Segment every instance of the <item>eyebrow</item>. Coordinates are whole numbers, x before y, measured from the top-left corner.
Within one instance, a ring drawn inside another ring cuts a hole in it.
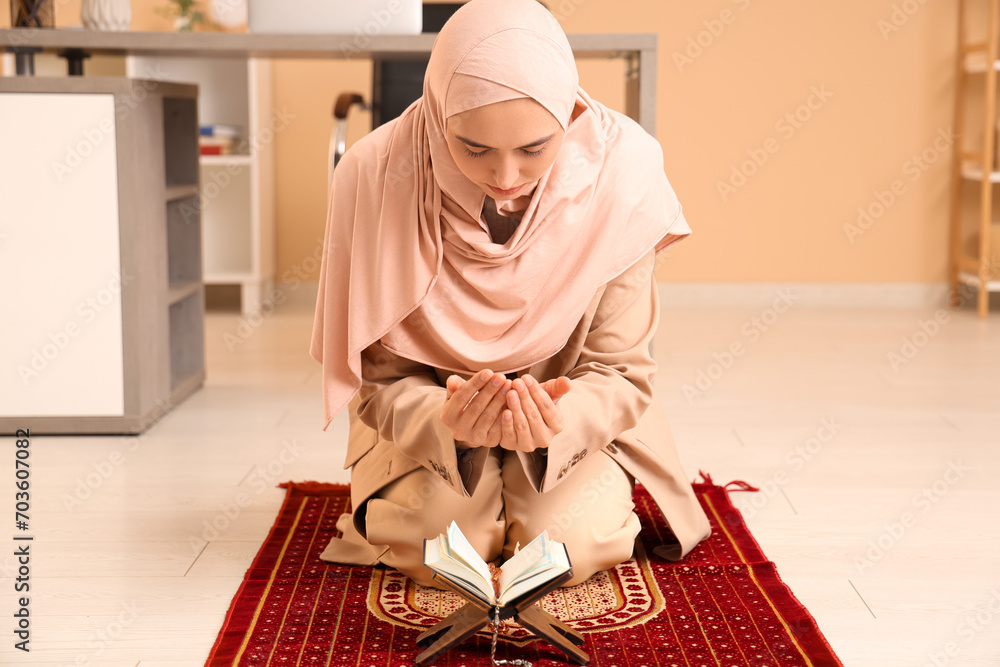
[[[456,134],[455,137],[467,145],[477,148],[489,149],[493,147],[476,142]],[[555,133],[548,136],[522,146],[518,147],[519,150],[537,146],[547,142],[555,136]]]

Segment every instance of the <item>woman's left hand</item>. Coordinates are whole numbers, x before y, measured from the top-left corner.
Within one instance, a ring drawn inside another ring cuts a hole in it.
[[[563,430],[563,415],[549,393],[529,374],[513,381],[512,388],[507,394],[507,408],[503,412],[500,419],[502,423],[500,446],[506,450],[531,452],[540,448],[547,448],[551,443],[554,436]]]

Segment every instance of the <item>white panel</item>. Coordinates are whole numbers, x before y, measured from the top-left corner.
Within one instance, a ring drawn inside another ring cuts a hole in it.
[[[356,48],[365,48],[366,36],[396,34],[420,34],[422,26],[422,4],[420,0],[284,0],[254,0],[249,7],[249,28],[251,32],[270,33],[357,35],[351,40],[340,40],[336,45],[338,50],[349,48],[353,42]]]
[[[44,94],[0,93],[0,285],[0,318],[0,416],[119,416],[124,414],[121,291],[120,267],[118,195],[114,99],[111,94]]]
[[[251,166],[242,164],[226,166],[202,164],[200,175],[200,197],[201,203],[204,270],[206,277],[228,273],[250,273],[253,269],[251,253]]]

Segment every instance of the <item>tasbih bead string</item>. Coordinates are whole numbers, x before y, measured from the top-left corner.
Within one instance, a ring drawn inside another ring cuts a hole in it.
[[[506,665],[510,665],[524,667],[532,667],[532,663],[526,659],[498,660],[495,657],[496,648],[500,627],[507,624],[500,620],[501,614],[501,608],[499,604],[494,605],[493,615],[490,619],[490,625],[492,629],[492,636],[491,651],[490,655],[491,663],[494,667]],[[489,563],[491,579],[493,586],[495,599],[499,599],[499,585],[500,569],[496,567],[493,563]]]

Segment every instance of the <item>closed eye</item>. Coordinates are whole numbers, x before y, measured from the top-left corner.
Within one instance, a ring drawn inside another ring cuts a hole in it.
[[[483,156],[493,149],[493,148],[456,134],[455,137],[464,144],[465,151],[469,156],[474,158]],[[545,145],[556,135],[553,134],[517,148],[524,154],[529,157],[536,157],[542,154],[545,149]],[[530,150],[536,148],[538,150]]]

